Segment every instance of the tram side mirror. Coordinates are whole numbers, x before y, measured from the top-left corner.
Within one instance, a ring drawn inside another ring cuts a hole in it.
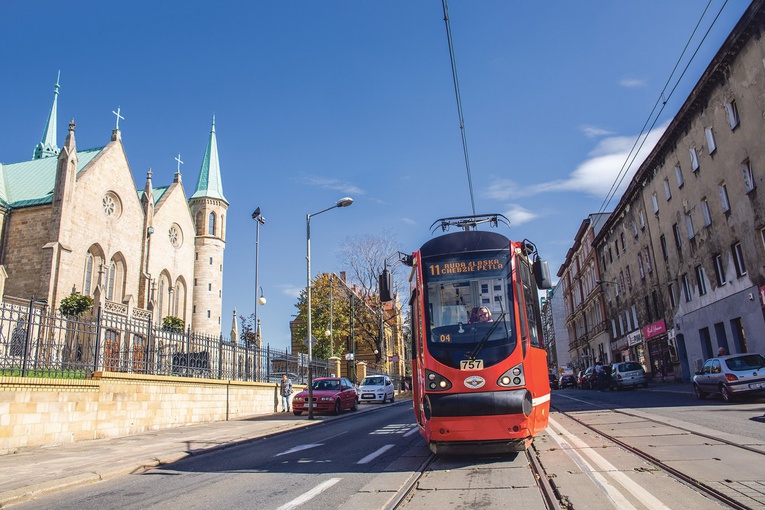
[[[392,277],[390,272],[385,268],[382,273],[379,277],[379,293],[381,302],[388,302],[393,299],[391,294],[392,288]]]
[[[552,281],[549,268],[547,261],[537,258],[533,265],[533,272],[536,283],[539,289],[552,289]]]

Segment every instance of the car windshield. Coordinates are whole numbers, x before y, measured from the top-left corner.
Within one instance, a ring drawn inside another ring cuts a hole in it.
[[[642,367],[639,363],[635,362],[628,362],[623,364],[622,364],[619,370],[622,372],[641,370],[643,368]]]
[[[384,385],[384,379],[381,377],[368,377],[363,380],[361,385],[364,386],[380,386]]]
[[[743,371],[757,369],[761,368],[765,366],[765,358],[758,354],[750,354],[727,359],[725,361],[727,368],[732,371]]]
[[[313,386],[313,390],[339,390],[340,386],[339,381],[335,380],[317,380],[319,381],[314,381]]]

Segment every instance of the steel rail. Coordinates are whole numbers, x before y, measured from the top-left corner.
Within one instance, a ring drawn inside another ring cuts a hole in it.
[[[559,503],[559,498],[557,493],[551,485],[544,469],[539,459],[535,447],[534,449],[533,444],[525,450],[531,469],[544,500],[545,505],[548,510],[563,510]]]
[[[606,439],[616,444],[627,451],[636,455],[653,465],[661,469],[673,477],[685,483],[709,497],[734,509],[739,510],[751,510],[751,507],[700,481],[666,464],[657,458],[616,438],[573,416],[567,412],[551,406],[551,408],[562,414]],[[680,430],[686,430],[679,427],[663,423],[665,425],[676,428]],[[709,438],[709,436],[698,434],[692,431],[687,432]]]
[[[409,495],[414,491],[417,483],[422,477],[424,473],[436,458],[435,454],[431,452],[429,455],[396,494],[388,503],[384,508],[384,510],[397,510],[403,508]]]

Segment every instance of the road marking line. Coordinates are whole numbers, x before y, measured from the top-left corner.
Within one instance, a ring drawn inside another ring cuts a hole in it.
[[[295,499],[278,508],[277,510],[291,510],[315,497],[341,480],[341,478],[331,478]]]
[[[374,459],[388,450],[394,447],[394,444],[389,444],[380,448],[376,451],[366,456],[357,462],[357,464],[364,464],[368,463]]]
[[[408,437],[412,435],[419,430],[417,426],[414,426],[414,427],[403,435],[404,438]]]
[[[317,447],[325,445],[322,443],[317,443],[315,444],[305,444],[296,446],[286,451],[277,454],[274,456],[280,456],[289,454]]]
[[[664,509],[669,510],[669,508],[640,485],[630,478],[595,451],[583,441],[573,434],[568,431],[554,419],[549,418],[549,422],[556,428],[581,452],[585,454],[612,478],[635,497],[649,508],[656,509]],[[568,452],[573,452],[570,447],[564,449]],[[559,441],[562,447],[564,445]]]

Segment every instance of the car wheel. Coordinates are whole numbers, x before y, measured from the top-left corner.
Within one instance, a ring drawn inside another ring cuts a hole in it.
[[[341,411],[341,403],[340,399],[337,399],[334,410],[334,415],[339,415]]]
[[[391,397],[390,402],[393,403],[394,403],[395,399],[395,395],[394,393]]]
[[[703,391],[700,388],[697,384],[693,385],[694,394],[697,399],[702,400],[706,398],[707,394]]]
[[[351,411],[357,411],[359,406],[359,401],[354,399],[353,406],[352,404]]]
[[[720,387],[720,391],[723,401],[727,402],[731,402],[733,398],[733,396],[728,388],[724,383]]]
[[[618,391],[620,391],[622,390],[622,386],[617,383],[614,383],[612,387]]]
[[[299,416],[303,413],[300,411],[293,411],[293,413],[295,416]]]

